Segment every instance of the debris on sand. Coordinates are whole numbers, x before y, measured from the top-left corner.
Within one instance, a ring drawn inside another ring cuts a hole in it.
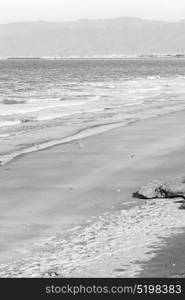
[[[136,198],[145,199],[164,198],[175,198],[180,197],[184,199],[185,199],[185,176],[181,176],[183,177],[178,177],[174,179],[167,182],[159,181],[160,180],[155,180],[142,187],[137,191],[133,193],[133,197]]]

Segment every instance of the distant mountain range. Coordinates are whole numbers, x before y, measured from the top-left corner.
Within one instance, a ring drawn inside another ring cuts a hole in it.
[[[180,53],[185,51],[185,19],[175,23],[162,21],[145,20],[138,18],[117,18],[115,19],[107,19],[93,20],[83,19],[73,22],[44,22],[46,21],[2,24],[0,26],[0,56],[70,56],[75,55],[79,56],[108,55],[116,55],[164,53]]]

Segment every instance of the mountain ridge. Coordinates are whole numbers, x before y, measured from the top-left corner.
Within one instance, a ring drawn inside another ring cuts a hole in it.
[[[94,20],[88,19],[81,19],[76,21],[64,22],[50,22],[46,21],[28,22],[20,22],[4,24],[0,24],[0,56],[66,56],[75,55],[79,56],[90,55],[125,55],[142,54],[165,53],[173,54],[185,51],[185,20],[181,20],[177,22],[169,22],[157,20],[150,20],[138,18],[121,17],[113,19],[98,19]]]

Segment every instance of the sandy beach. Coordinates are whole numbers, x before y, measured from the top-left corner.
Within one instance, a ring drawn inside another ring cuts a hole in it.
[[[42,277],[46,276],[73,277],[135,277],[144,276],[151,277],[154,273],[156,277],[177,276],[182,272],[182,261],[177,263],[176,253],[183,259],[184,244],[180,242],[184,233],[185,223],[185,211],[177,209],[180,204],[174,199],[141,200],[132,198],[132,194],[141,186],[154,179],[166,180],[184,174],[185,144],[185,134],[184,111],[183,111],[136,122],[81,139],[74,140],[57,146],[20,156],[0,168],[0,188],[1,192],[0,213],[0,277]],[[159,261],[162,254],[163,260]],[[173,247],[174,243],[179,246]]]

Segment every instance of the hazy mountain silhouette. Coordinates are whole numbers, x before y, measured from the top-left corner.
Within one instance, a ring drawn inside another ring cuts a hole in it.
[[[135,18],[118,18],[116,19],[89,20],[84,19],[74,22],[46,22],[42,21],[36,22],[14,23],[0,25],[0,56],[38,56],[89,55],[134,54],[168,53],[181,52],[185,50],[185,19],[175,23],[170,22],[146,20]]]

